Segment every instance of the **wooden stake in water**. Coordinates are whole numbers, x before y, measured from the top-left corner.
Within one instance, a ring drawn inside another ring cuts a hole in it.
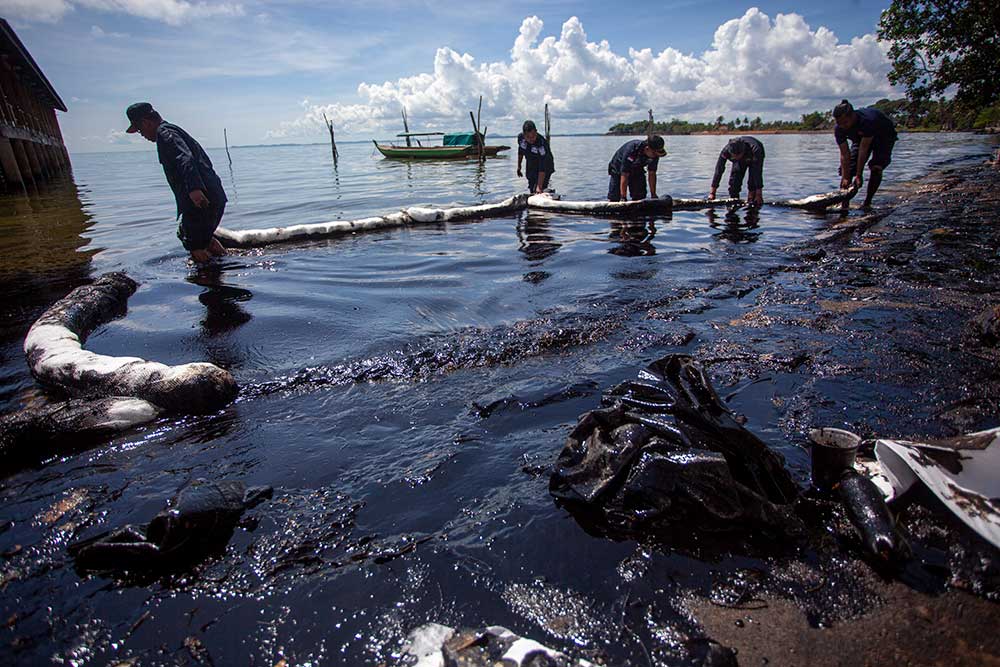
[[[230,168],[232,168],[232,160],[228,144],[227,130],[228,129],[224,128],[224,139],[225,147]]]
[[[648,111],[649,118],[648,122],[647,135],[647,140],[652,138],[654,131],[654,121],[653,112],[650,108]]]
[[[330,135],[332,154],[335,167],[338,165],[339,153],[335,141],[335,134],[332,121],[329,121],[324,111],[323,117],[328,129]]]
[[[549,145],[550,141],[550,135],[551,125],[550,121],[549,106],[546,102],[544,112],[544,130],[546,145]]]
[[[482,127],[481,120],[482,97],[480,94],[476,121],[477,143],[478,153],[479,159],[484,159],[484,144],[485,136],[479,133],[479,128]]]
[[[404,126],[404,132],[407,133],[406,140],[407,147],[411,147],[411,139],[409,135],[410,131],[408,125],[408,121],[405,107],[403,107],[401,112]]]

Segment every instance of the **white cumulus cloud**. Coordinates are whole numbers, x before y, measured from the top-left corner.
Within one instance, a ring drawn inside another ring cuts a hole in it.
[[[534,15],[523,20],[507,61],[477,62],[473,54],[460,54],[447,47],[438,48],[430,71],[392,81],[359,84],[357,103],[308,104],[301,115],[269,132],[270,137],[315,136],[322,127],[324,112],[340,131],[353,134],[398,127],[401,106],[423,127],[464,127],[463,116],[483,98],[484,117],[510,131],[524,118],[538,116],[547,102],[562,132],[584,127],[605,129],[614,122],[643,118],[648,107],[661,119],[677,116],[706,119],[721,115],[788,117],[828,106],[845,96],[865,101],[889,94],[887,49],[871,33],[842,44],[833,32],[824,27],[812,29],[799,14],[778,14],[772,19],[755,7],[718,27],[711,45],[698,56],[667,47],[657,53],[647,47],[616,54],[606,40],[592,41],[578,17],[564,21],[559,36],[543,36],[544,23]]]
[[[178,0],[0,0],[0,11],[6,16],[27,21],[56,22],[74,8],[85,8],[104,12],[125,14],[147,19],[160,21],[172,25],[179,25],[191,20],[215,16],[235,16],[244,14],[243,6],[237,3]]]
[[[52,23],[59,21],[72,8],[69,2],[65,0],[0,0],[0,12],[5,18]]]

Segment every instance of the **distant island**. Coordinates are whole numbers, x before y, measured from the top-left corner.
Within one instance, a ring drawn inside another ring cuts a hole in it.
[[[871,105],[881,110],[895,122],[898,129],[909,131],[968,131],[994,128],[1000,124],[1000,105],[974,110],[959,109],[952,100],[915,102],[905,99],[882,99]],[[674,118],[666,122],[653,122],[653,132],[661,135],[730,134],[736,132],[752,132],[765,134],[823,132],[833,130],[834,123],[831,111],[814,111],[803,115],[800,120],[781,120],[765,121],[759,116],[752,119],[746,117],[727,120],[722,115],[709,122],[689,121]],[[649,121],[641,120],[633,122],[617,124],[608,129],[607,135],[646,135]]]

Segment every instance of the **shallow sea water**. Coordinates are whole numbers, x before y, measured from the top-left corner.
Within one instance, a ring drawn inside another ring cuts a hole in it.
[[[471,626],[497,624],[571,652],[645,664],[645,654],[669,661],[698,629],[678,601],[682,592],[702,587],[721,568],[755,563],[739,556],[707,558],[590,536],[549,496],[544,468],[554,460],[578,415],[597,406],[601,392],[665,353],[690,351],[718,333],[712,323],[740,317],[753,302],[738,284],[790,261],[789,245],[809,238],[837,218],[766,207],[757,216],[693,210],[630,222],[530,212],[509,218],[395,229],[235,253],[207,269],[192,267],[174,234],[173,205],[152,147],[132,153],[73,155],[74,181],[52,186],[36,197],[0,199],[0,410],[9,411],[45,398],[27,371],[20,345],[33,319],[70,289],[105,271],[124,270],[141,283],[126,316],[95,331],[86,347],[105,354],[138,356],[171,364],[207,359],[232,371],[243,390],[237,402],[216,415],[169,419],[97,447],[0,480],[0,577],[0,617],[7,621],[4,655],[22,664],[101,664],[137,658],[140,664],[168,664],[210,656],[216,664],[374,664],[394,661],[405,633],[428,621]],[[326,145],[233,148],[231,169],[224,150],[209,150],[231,198],[222,225],[238,229],[360,218],[415,205],[496,201],[522,189],[511,155],[479,162],[407,163],[381,159],[370,144],[344,144],[336,170]],[[66,543],[124,523],[145,523],[187,481],[202,477],[273,485],[275,498],[253,509],[224,552],[192,572],[137,582],[79,575],[66,554]],[[802,196],[837,188],[837,148],[827,135],[766,136],[765,199]],[[897,145],[880,199],[891,198],[894,186],[942,166],[983,159],[991,149],[983,136],[906,134]],[[556,137],[554,187],[568,199],[600,199],[607,190],[606,162],[623,137]],[[682,197],[704,196],[724,137],[670,137],[659,175],[659,193]],[[720,383],[716,388],[754,432],[782,453],[801,482],[809,461],[778,427],[778,414]],[[656,603],[640,616],[628,609],[640,586]],[[681,304],[669,318],[647,316]]]

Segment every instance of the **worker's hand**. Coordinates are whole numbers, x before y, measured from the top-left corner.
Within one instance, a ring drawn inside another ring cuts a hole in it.
[[[863,183],[863,179],[861,175],[859,174],[854,177],[853,182],[853,186],[859,188],[861,187]]]
[[[523,177],[523,175],[521,167],[519,166],[516,171],[516,175],[519,177]]]
[[[709,200],[713,200],[716,198],[716,194],[717,190],[716,188],[712,188],[709,193],[707,199]]]
[[[656,193],[655,192],[651,192],[650,197],[652,199],[658,199],[658,197]]]
[[[194,190],[189,193],[190,199],[197,208],[206,208],[210,206],[209,200],[201,190]]]
[[[763,203],[762,189],[756,190],[752,198],[752,202],[758,207],[762,207]]]
[[[846,177],[841,178],[840,188],[841,190],[845,190],[849,188],[850,184],[850,179]]]

